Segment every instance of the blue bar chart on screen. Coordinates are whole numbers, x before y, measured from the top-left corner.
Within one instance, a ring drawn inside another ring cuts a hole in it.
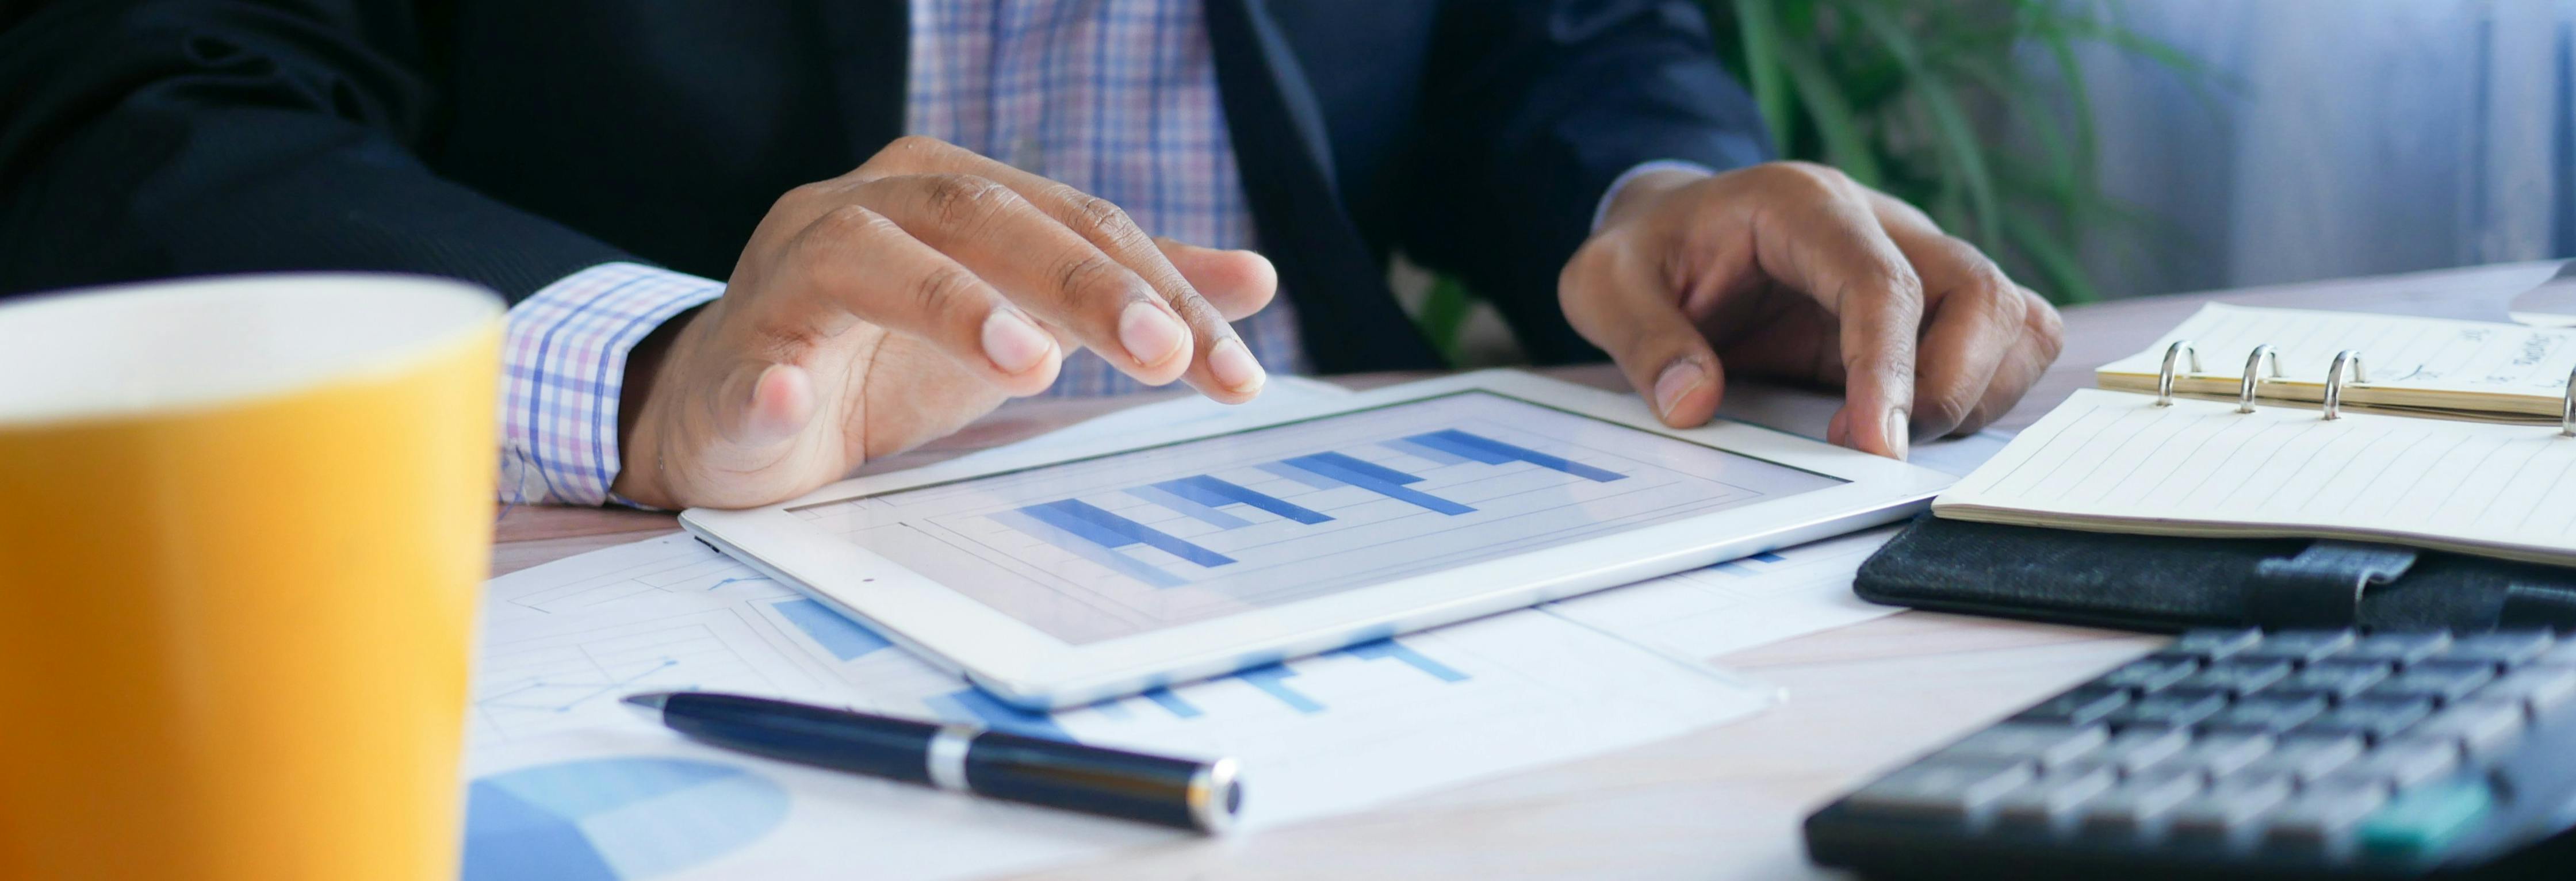
[[[1082,644],[1261,608],[1834,485],[1834,478],[1479,390],[1017,472],[808,506],[792,511],[815,525],[1070,643]]]

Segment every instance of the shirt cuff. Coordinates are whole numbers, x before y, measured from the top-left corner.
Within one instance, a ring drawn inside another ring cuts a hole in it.
[[[619,406],[628,352],[672,316],[722,295],[722,282],[641,264],[618,262],[594,266],[547,285],[508,310],[500,397],[501,463],[500,498],[502,502],[595,505],[614,500],[609,489],[619,471]]]
[[[1700,163],[1683,160],[1666,159],[1645,162],[1630,168],[1619,175],[1605,188],[1605,192],[1598,202],[1590,226],[1590,231],[1597,232],[1605,221],[1607,213],[1618,194],[1637,177],[1652,172],[1672,170],[1691,171],[1706,175],[1717,173],[1714,169]]]

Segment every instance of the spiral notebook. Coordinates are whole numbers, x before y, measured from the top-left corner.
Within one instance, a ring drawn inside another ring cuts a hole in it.
[[[2111,532],[2218,537],[2315,537],[2380,541],[2544,563],[2576,566],[2576,334],[2521,326],[2211,305],[2148,351],[2102,367],[2096,376],[2103,389],[2082,389],[1933,504],[1941,518]]]

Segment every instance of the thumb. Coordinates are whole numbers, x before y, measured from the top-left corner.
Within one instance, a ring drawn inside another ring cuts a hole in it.
[[[797,436],[812,419],[816,407],[811,377],[797,365],[772,363],[754,370],[751,363],[736,369],[714,404],[719,409],[713,422],[720,437],[745,453],[756,455]]]
[[[1568,264],[1560,280],[1560,302],[1572,326],[1588,341],[1608,352],[1633,386],[1668,427],[1693,427],[1706,423],[1716,412],[1723,387],[1724,371],[1706,338],[1681,309],[1678,294],[1665,283],[1655,261],[1642,258],[1622,237],[1603,237],[1586,244]]]

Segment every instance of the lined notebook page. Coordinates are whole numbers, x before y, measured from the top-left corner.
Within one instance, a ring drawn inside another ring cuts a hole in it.
[[[2442,406],[2419,395],[2387,395],[2392,389],[2474,396],[2505,395],[2521,398],[2510,410],[2554,417],[2576,361],[2576,330],[2534,328],[2520,325],[2307,310],[2262,308],[2209,304],[2146,350],[2100,367],[2096,378],[2105,387],[2152,388],[2166,350],[2174,340],[2190,340],[2202,359],[2201,377],[2177,383],[2184,391],[2235,395],[2248,356],[2257,344],[2272,344],[2279,354],[2283,384],[2266,386],[2264,394],[2315,401],[2335,353],[2347,349],[2361,352],[2369,381],[2346,392],[2356,402],[2387,401]],[[2470,399],[2450,404],[2464,410],[2481,406]]]
[[[2232,403],[2177,398],[2171,407],[2156,407],[2152,395],[2082,389],[1976,472],[1937,499],[1933,508],[1943,517],[2013,523],[2201,535],[2306,535],[2385,539],[2528,559],[2558,561],[2576,558],[2576,438],[2559,438],[2556,426],[2505,425],[2354,413],[2328,422],[2314,410],[2273,406],[2239,414]]]

